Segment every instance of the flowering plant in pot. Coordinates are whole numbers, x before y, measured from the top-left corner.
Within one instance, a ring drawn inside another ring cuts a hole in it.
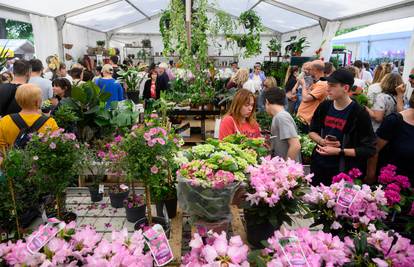
[[[413,239],[414,237],[410,230],[414,227],[413,217],[414,213],[414,193],[408,177],[400,175],[397,175],[397,170],[396,166],[389,164],[381,169],[378,178],[378,182],[385,187],[385,196],[387,200],[387,205],[389,216],[385,222],[388,227],[397,231],[404,235]]]
[[[146,208],[143,196],[137,194],[133,194],[129,196],[124,200],[124,204],[126,213],[127,220],[130,222],[135,222],[144,217],[145,217],[145,210]]]
[[[39,233],[44,226],[42,225],[29,236],[25,240],[21,239],[16,242],[0,243],[0,262],[6,266],[128,266],[153,267],[153,259],[150,252],[145,248],[146,244],[142,231],[135,231],[130,237],[126,228],[120,231],[113,231],[110,239],[104,238],[101,233],[97,233],[91,226],[77,228],[74,222],[68,224],[52,238],[39,250],[33,253],[29,252],[28,245],[33,238]],[[46,230],[54,230],[50,228]]]
[[[292,223],[291,215],[297,212],[306,211],[304,204],[301,199],[309,185],[312,175],[305,175],[303,165],[292,160],[284,160],[279,157],[269,158],[271,157],[262,158],[262,163],[257,166],[251,166],[247,169],[250,174],[250,178],[246,196],[246,201],[243,205],[246,223],[247,238],[250,244],[256,247],[261,247],[261,240],[265,240],[284,223],[291,225]]]
[[[306,228],[301,228],[294,230],[289,230],[282,228],[274,233],[270,238],[264,241],[266,248],[262,250],[257,250],[250,253],[249,256],[250,263],[255,264],[255,266],[315,266],[342,266],[350,261],[349,256],[346,252],[346,244],[340,240],[340,238],[329,233],[325,233],[322,231],[311,231]]]
[[[247,148],[243,149],[240,145],[224,142],[211,142],[211,143],[195,146],[188,150],[182,153],[182,157],[177,159],[180,163],[180,168],[177,172],[178,182],[178,197],[180,205],[185,211],[189,213],[193,222],[207,228],[213,227],[216,223],[221,226],[214,230],[225,230],[221,228],[226,226],[231,219],[230,210],[230,205],[234,194],[241,182],[246,180],[245,172],[249,165],[257,164],[257,155],[255,151]]]
[[[303,197],[304,202],[307,203],[310,211],[305,217],[314,219],[312,226],[323,225],[323,231],[336,233],[342,238],[352,231],[367,231],[368,225],[373,224],[381,228],[381,221],[387,217],[387,210],[386,206],[387,202],[384,191],[381,186],[377,186],[372,189],[367,185],[358,185],[354,183],[355,179],[361,175],[360,171],[356,169],[351,169],[348,174],[342,173],[333,178],[333,184],[329,186],[321,185],[315,187],[311,185],[311,191]],[[350,185],[353,191],[352,199],[348,205],[344,205],[340,203],[341,196]]]
[[[65,219],[63,214],[65,202],[63,198],[65,190],[69,183],[70,179],[81,171],[81,163],[85,157],[84,148],[76,139],[75,133],[64,133],[64,129],[59,129],[52,132],[50,131],[45,134],[40,133],[32,135],[32,139],[27,143],[27,150],[32,160],[31,163],[35,182],[41,192],[53,194],[56,202],[56,214],[59,219]]]
[[[107,170],[116,176],[116,184],[109,188],[109,195],[112,207],[117,208],[123,207],[123,200],[128,197],[129,192],[129,188],[125,185],[120,183],[120,178],[123,174],[123,168],[122,161],[125,156],[125,152],[120,148],[120,144],[123,138],[119,135],[114,138],[113,141],[106,143],[102,149],[98,151],[97,156],[102,162],[102,164],[106,166]]]
[[[250,266],[247,257],[249,250],[248,246],[244,244],[240,237],[241,236],[232,236],[228,242],[226,233],[222,232],[221,234],[209,232],[208,231],[207,236],[202,236],[198,233],[194,233],[192,240],[190,242],[191,251],[182,257],[182,266],[243,266],[245,267]]]
[[[152,225],[151,200],[151,192],[154,188],[165,180],[168,173],[169,163],[173,161],[174,151],[181,141],[173,132],[161,126],[157,114],[151,114],[146,120],[144,124],[133,126],[130,132],[121,143],[121,147],[125,154],[123,161],[129,178],[133,181],[140,181],[144,184],[145,190],[145,196],[148,220],[148,224]]]

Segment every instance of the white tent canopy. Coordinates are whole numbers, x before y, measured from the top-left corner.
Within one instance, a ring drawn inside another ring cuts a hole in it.
[[[364,60],[384,57],[403,58],[405,54],[409,49],[409,44],[414,26],[414,17],[407,18],[374,24],[336,37],[332,39],[332,44],[340,45],[344,45],[349,49],[353,51],[353,59],[359,58]]]
[[[59,51],[63,55],[62,43],[73,43],[77,45],[91,45],[97,40],[121,40],[123,35],[142,37],[153,34],[155,39],[159,38],[158,22],[160,12],[167,8],[169,0],[44,0],[40,1],[26,0],[0,0],[0,17],[29,22],[37,21],[34,26],[34,32],[41,32],[45,24],[48,28],[53,28],[52,21],[55,21],[58,34],[48,34],[54,40],[40,44],[35,44],[37,53],[42,49],[41,57],[48,51],[52,53]],[[293,35],[307,36],[312,46],[304,54],[311,55],[321,44],[323,40],[328,41],[326,47],[329,47],[333,32],[337,29],[369,24],[407,17],[414,14],[414,0],[346,0],[321,0],[317,1],[299,0],[208,0],[211,10],[223,10],[234,16],[238,16],[241,12],[252,9],[258,13],[269,32],[286,40]],[[264,53],[268,52],[264,44]],[[39,20],[40,16],[48,19]],[[330,28],[325,31],[327,24]]]

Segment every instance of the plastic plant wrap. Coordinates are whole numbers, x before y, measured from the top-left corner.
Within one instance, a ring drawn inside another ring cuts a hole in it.
[[[193,185],[191,181],[179,175],[178,180],[178,198],[180,206],[183,210],[189,214],[194,222],[199,221],[214,222],[227,219],[231,220],[230,205],[234,195],[240,184],[239,182],[232,183],[221,189],[207,188],[200,186]]]

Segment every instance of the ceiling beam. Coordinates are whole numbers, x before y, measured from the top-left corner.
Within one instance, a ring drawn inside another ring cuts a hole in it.
[[[103,33],[105,34],[106,32],[96,29],[95,29],[85,26],[70,22],[67,22],[67,20],[65,24],[67,24],[79,27],[87,30],[94,31],[98,32]]]
[[[328,19],[323,17],[304,10],[300,9],[284,3],[274,0],[264,0],[264,2],[279,8],[298,14],[315,20],[318,21],[321,19],[325,19],[328,20]]]
[[[143,18],[145,19],[140,19],[136,21],[123,26],[118,27],[110,30],[109,33],[115,33],[121,30],[131,27],[139,25],[148,21],[162,16],[162,12],[161,12],[149,17],[151,19]]]
[[[66,13],[61,15],[62,16],[66,16],[64,17],[68,18],[82,14],[93,10],[107,6],[113,4],[123,1],[124,0],[106,0],[95,4],[80,8]]]
[[[248,10],[252,10],[253,9],[260,4],[263,0],[258,0],[253,6],[248,9]]]
[[[131,2],[130,0],[125,0],[125,2],[126,2],[137,11],[147,18],[147,20],[148,20],[152,19],[145,13],[140,9],[132,3]]]
[[[144,33],[115,33],[114,32],[113,37],[122,36],[135,36],[139,35],[150,36],[161,36],[161,34],[159,33],[146,33],[142,32]],[[270,37],[274,37],[275,35],[271,33],[262,33],[261,36]],[[221,37],[226,37],[226,35],[224,34],[219,34],[216,36]],[[233,34],[236,35],[243,35],[241,34]]]

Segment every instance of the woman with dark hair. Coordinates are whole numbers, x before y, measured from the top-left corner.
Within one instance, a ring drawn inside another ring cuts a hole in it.
[[[393,113],[386,117],[377,131],[377,152],[375,156],[368,160],[368,164],[367,177],[365,181],[370,184],[374,183],[376,180],[376,171],[388,164],[396,165],[397,169],[396,172],[401,175],[409,176],[411,184],[414,184],[414,165],[412,160],[414,153],[414,93],[409,100],[409,108],[398,113]]]
[[[261,136],[259,126],[255,118],[256,100],[255,95],[247,89],[239,89],[235,95],[229,109],[227,113],[222,120],[220,125],[219,134],[219,139],[221,140],[227,136],[238,133],[246,136],[249,138],[257,138]]]
[[[57,78],[52,81],[53,92],[54,96],[52,103],[54,107],[52,110],[52,114],[54,114],[56,110],[60,107],[60,105],[64,103],[66,98],[71,96],[71,85],[70,81],[65,78]]]
[[[376,131],[385,117],[390,114],[394,112],[399,112],[403,110],[404,85],[403,81],[401,77],[398,73],[390,73],[385,75],[380,84],[382,92],[377,95],[374,99],[373,104],[371,108],[366,108],[371,118],[372,124],[374,131]]]
[[[287,111],[291,114],[293,114],[295,105],[297,98],[296,94],[292,94],[292,90],[295,86],[297,82],[297,77],[299,73],[299,69],[298,66],[294,65],[295,66],[289,66],[285,79],[285,89],[286,95],[288,102]]]
[[[159,99],[160,97],[161,88],[160,85],[158,77],[158,72],[154,69],[153,69],[149,72],[148,77],[149,79],[145,82],[143,94],[143,98],[144,100],[153,99]]]

